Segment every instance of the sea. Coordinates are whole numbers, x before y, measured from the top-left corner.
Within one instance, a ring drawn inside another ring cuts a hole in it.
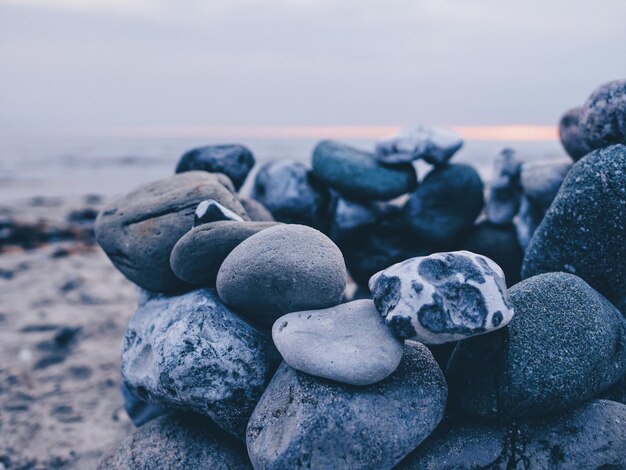
[[[122,194],[143,183],[166,177],[174,172],[177,161],[184,152],[195,147],[219,143],[240,143],[247,146],[253,153],[257,161],[257,167],[271,160],[290,159],[309,164],[317,140],[300,138],[270,139],[253,138],[223,139],[138,137],[54,136],[44,135],[40,136],[4,135],[0,139],[0,198],[2,202],[38,196],[49,197],[77,196],[91,194],[110,196]],[[531,162],[565,159],[566,155],[558,141],[506,141],[468,140],[452,161],[471,164],[477,169],[485,181],[490,181],[494,157],[504,148],[512,148],[521,160]],[[352,139],[344,142],[366,150],[373,150],[375,141],[365,139]],[[429,171],[429,167],[420,163],[417,168],[421,178]],[[253,178],[249,178],[242,191],[249,191]]]

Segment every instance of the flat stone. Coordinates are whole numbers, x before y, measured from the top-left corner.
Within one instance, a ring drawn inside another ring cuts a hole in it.
[[[320,232],[312,228],[300,225],[280,225],[266,229],[241,242],[227,257],[221,265],[217,278],[217,289],[220,296],[227,305],[262,325],[271,326],[278,317],[290,312],[331,307],[340,303],[346,284],[346,269],[341,251],[330,239]]]
[[[626,78],[606,83],[596,88],[583,105],[580,117],[581,126],[583,130],[587,146],[591,149],[600,149],[616,144],[626,144]]]
[[[623,468],[626,464],[626,406],[607,400],[594,400],[572,411],[543,418],[525,421],[515,425],[475,421],[447,420],[421,445],[396,468],[400,470],[441,470],[454,468],[458,470],[491,469],[515,469],[519,468],[542,469]]]
[[[257,173],[251,196],[266,207],[277,221],[288,223],[306,225],[321,229],[326,225],[330,196],[327,187],[319,181],[308,167],[301,163],[289,160],[282,160],[265,163]]]
[[[400,165],[386,166],[377,161],[374,155],[334,141],[321,141],[314,149],[312,161],[313,171],[320,180],[346,197],[357,200],[389,200],[414,190],[417,185],[417,177],[414,167],[409,163]]]
[[[266,229],[279,224],[275,222],[254,222],[221,221],[204,224],[196,227],[181,237],[174,247],[170,259],[172,269],[178,278],[190,284],[208,287],[215,287],[218,272],[223,262],[233,249],[249,237]]]
[[[568,273],[546,273],[521,281],[509,290],[516,315],[506,328],[489,335],[469,339],[458,343],[448,364],[446,376],[450,389],[450,409],[467,415],[512,420],[529,417],[539,417],[575,407],[606,389],[621,378],[626,371],[626,321],[615,307],[581,279]]]
[[[190,415],[178,415],[159,418],[135,431],[122,441],[112,453],[105,457],[98,467],[99,470],[153,470],[166,469],[175,470],[238,469],[252,469],[243,444],[220,430],[206,418]]]
[[[251,221],[266,222],[272,222],[275,220],[270,211],[262,204],[258,201],[254,199],[246,197],[240,197],[240,201]]]
[[[540,273],[562,271],[573,273],[582,278],[616,305],[622,312],[626,313],[626,210],[626,146],[616,145],[605,149],[594,151],[576,163],[568,173],[555,199],[542,222],[533,236],[527,248],[522,268],[522,277],[527,278]]]
[[[184,154],[179,161],[176,169],[176,173],[180,173],[190,171],[203,171],[213,173],[222,173],[229,177],[237,190],[241,188],[248,174],[256,162],[250,150],[241,145],[233,144],[226,145],[213,145],[192,149]]]
[[[431,126],[418,126],[402,130],[399,134],[391,138],[376,143],[376,157],[379,161],[389,164],[405,163],[420,159],[434,165],[440,165],[446,163],[462,146],[464,142],[460,135],[451,129]]]
[[[223,206],[214,200],[205,200],[200,203],[195,211],[194,222],[194,227],[204,224],[212,222],[229,220],[242,222],[244,219],[237,214]]]
[[[198,413],[210,417],[218,426],[236,436],[242,437],[248,420],[257,402],[280,361],[280,357],[271,340],[226,308],[212,289],[199,289],[180,296],[172,297],[157,295],[148,298],[139,308],[130,320],[123,346],[121,372],[125,385],[142,400],[163,407]]]
[[[581,119],[582,107],[577,107],[569,110],[562,116],[559,122],[559,134],[560,140],[565,150],[572,159],[576,161],[583,157],[592,150],[587,144],[584,131],[581,125]]]
[[[382,382],[364,387],[343,384],[312,376],[298,371],[283,363],[270,383],[249,422],[247,432],[247,447],[254,467],[268,470],[309,468],[320,469],[332,468],[367,469],[390,469],[419,444],[433,431],[443,416],[446,402],[447,388],[441,372],[426,346],[407,341],[401,363],[394,373]]]
[[[295,312],[284,315],[275,322],[272,331],[274,343],[284,359],[291,367],[312,375],[354,385],[369,385],[379,382],[389,376],[399,365],[403,352],[403,344],[392,335],[371,300],[357,300],[326,309]]]
[[[100,212],[95,225],[96,239],[115,266],[119,270],[132,282],[150,291],[169,293],[177,293],[191,288],[175,276],[170,266],[169,260],[172,249],[178,240],[193,226],[194,214],[198,204],[204,200],[213,199],[243,218],[247,219],[245,211],[235,196],[220,183],[215,176],[205,172],[194,171],[171,176],[165,179],[143,185],[132,192],[110,203]]]
[[[471,227],[483,208],[484,201],[483,190],[483,184],[477,172],[470,166],[462,164],[451,164],[433,170],[428,174],[415,192],[411,193],[403,209],[406,224],[415,235],[427,242],[436,243],[453,240]]]
[[[394,265],[374,275],[369,283],[375,306],[395,335],[404,339],[413,339],[428,344],[438,344],[461,340],[476,335],[488,333],[503,327],[510,322],[513,316],[513,309],[508,296],[503,272],[498,265],[486,257],[465,251],[437,253],[424,257],[413,258]]]

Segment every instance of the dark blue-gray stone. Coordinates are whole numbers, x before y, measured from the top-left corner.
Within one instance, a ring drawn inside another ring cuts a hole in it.
[[[496,224],[506,224],[511,222],[519,210],[521,196],[520,175],[521,161],[517,159],[513,150],[506,148],[500,152],[494,161],[494,167],[492,180],[489,186],[489,194],[486,205],[486,216],[489,221]]]
[[[554,201],[533,236],[527,248],[522,268],[522,278],[527,278],[543,272],[565,271],[576,274],[605,296],[626,315],[626,226],[626,146],[618,145],[594,151],[576,163],[568,173]]]
[[[559,134],[560,140],[565,150],[572,159],[576,161],[583,157],[592,150],[587,145],[584,132],[581,125],[581,119],[582,107],[577,107],[569,110],[562,116],[559,122]]]
[[[122,382],[120,388],[124,402],[124,407],[127,414],[135,426],[139,427],[152,420],[160,416],[168,413],[169,411],[157,405],[149,403],[141,399],[134,393]]]
[[[257,173],[251,196],[268,209],[276,220],[281,222],[306,225],[320,229],[324,228],[327,222],[330,199],[330,195],[327,188],[316,178],[311,170],[301,163],[289,160],[282,160],[265,163]]]
[[[130,320],[123,346],[121,371],[125,385],[142,400],[162,407],[194,412],[208,416],[219,426],[234,435],[242,437],[249,417],[281,358],[271,340],[226,308],[212,289],[199,289],[177,297],[156,295],[145,300]]]
[[[606,83],[596,88],[583,105],[580,119],[586,142],[590,149],[597,149],[616,144],[626,144],[626,78]]]
[[[360,387],[337,383],[300,372],[283,363],[272,380],[251,417],[247,430],[247,444],[250,457],[255,468],[272,469],[328,468],[365,469],[390,469],[424,440],[435,428],[443,416],[446,402],[447,388],[439,367],[426,347],[418,343],[408,341],[405,346],[404,355],[397,370],[383,381],[373,385]]]
[[[472,421],[449,419],[443,422],[433,434],[401,463],[396,468],[400,470],[428,470],[523,469],[620,469],[626,467],[626,406],[612,401],[594,400],[572,411],[513,424],[490,423],[478,420]]]
[[[374,154],[362,151],[334,141],[321,141],[314,149],[312,160],[313,171],[320,180],[346,197],[357,200],[389,200],[414,190],[417,185],[417,179],[414,167],[409,163],[387,166],[377,161]]]
[[[451,408],[468,415],[507,419],[539,416],[572,408],[606,389],[619,380],[626,371],[626,321],[615,307],[580,278],[566,273],[547,273],[523,280],[508,291],[516,314],[508,326],[491,334],[462,341],[456,347],[449,362],[446,375],[450,389]]]
[[[214,200],[205,200],[200,203],[197,208],[195,213],[193,226],[195,227],[204,224],[219,221],[243,221],[243,218]]]
[[[180,159],[176,168],[176,173],[180,173],[190,171],[204,171],[212,173],[222,173],[229,177],[238,191],[241,188],[248,174],[256,162],[250,150],[241,145],[233,144],[226,145],[212,145],[193,149],[185,153]]]
[[[403,209],[405,221],[413,233],[425,241],[434,243],[452,240],[470,228],[482,210],[484,202],[483,191],[483,184],[476,170],[470,166],[463,164],[450,164],[433,170],[429,173],[415,192],[411,193]]]

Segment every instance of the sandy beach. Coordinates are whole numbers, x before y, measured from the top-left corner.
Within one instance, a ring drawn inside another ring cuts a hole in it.
[[[0,469],[48,469],[55,468],[80,469],[95,468],[103,453],[131,430],[132,426],[124,410],[119,388],[120,384],[119,364],[120,346],[128,320],[136,305],[135,288],[115,269],[98,247],[66,240],[27,250],[14,246],[5,248],[0,257]],[[25,223],[44,220],[51,226],[65,226],[68,214],[75,210],[87,207],[97,209],[102,204],[86,203],[85,198],[53,199],[19,200],[1,206],[0,213]]]

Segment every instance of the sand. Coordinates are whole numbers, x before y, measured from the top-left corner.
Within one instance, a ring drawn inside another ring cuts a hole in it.
[[[94,469],[103,455],[134,428],[124,410],[119,388],[120,384],[119,364],[121,344],[127,323],[136,306],[136,288],[116,271],[98,247],[65,242],[47,245],[33,250],[12,249],[0,255],[0,470],[17,469]],[[27,221],[42,219],[62,224],[70,210],[86,206],[84,199],[40,201],[24,200],[2,205],[0,213]],[[97,209],[99,204],[90,204]]]

